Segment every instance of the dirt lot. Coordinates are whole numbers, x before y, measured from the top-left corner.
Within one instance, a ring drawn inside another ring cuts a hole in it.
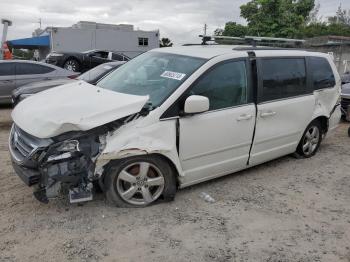
[[[0,261],[198,261],[350,261],[350,139],[347,135],[347,124],[343,123],[334,134],[326,139],[315,157],[307,160],[298,160],[291,157],[285,157],[257,167],[179,191],[174,202],[155,205],[144,209],[122,209],[108,206],[105,202],[102,194],[83,206],[70,205],[65,198],[52,201],[47,205],[39,203],[33,198],[31,189],[24,185],[12,170],[7,149],[8,125],[0,125],[0,174],[1,178],[0,191]],[[206,192],[216,199],[216,203],[208,203],[199,197],[201,192]],[[2,121],[7,120],[10,110],[1,109],[0,113]]]

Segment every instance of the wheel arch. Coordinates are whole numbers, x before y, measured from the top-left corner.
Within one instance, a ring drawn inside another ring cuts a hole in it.
[[[328,131],[329,127],[329,118],[324,115],[320,115],[320,116],[315,117],[310,123],[314,121],[319,121],[321,125],[323,135],[324,133],[325,135]]]
[[[155,156],[167,162],[173,171],[174,172],[177,185],[177,188],[180,184],[182,170],[176,160],[175,161],[171,155],[169,154],[158,152],[150,152],[150,153],[145,150],[137,149],[129,149],[128,152],[121,152],[121,154],[120,155],[113,158],[107,159],[102,159],[104,160],[99,159],[96,164],[97,168],[98,167],[95,171],[95,176],[102,177],[103,177],[110,167],[115,164],[124,159],[133,157],[138,156]]]

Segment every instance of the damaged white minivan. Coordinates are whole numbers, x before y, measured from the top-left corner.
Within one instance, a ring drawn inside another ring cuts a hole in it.
[[[146,206],[158,200],[173,200],[177,189],[254,166],[267,161],[292,153],[308,158],[316,153],[325,134],[337,126],[340,118],[339,98],[340,94],[340,79],[332,59],[326,54],[292,50],[260,50],[256,48],[225,46],[189,46],[185,47],[155,49],[137,57],[102,79],[96,86],[80,81],[42,92],[23,101],[13,110],[12,117],[14,122],[9,139],[9,146],[14,169],[20,178],[29,186],[35,185],[34,194],[37,199],[44,202],[63,193],[68,194],[72,203],[91,200],[95,187],[101,187],[109,201],[120,207],[135,207]]]

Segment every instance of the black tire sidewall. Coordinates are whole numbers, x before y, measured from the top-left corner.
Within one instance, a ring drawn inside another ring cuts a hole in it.
[[[316,120],[314,120],[309,124],[305,130],[297,148],[297,154],[298,154],[304,158],[309,158],[315,155],[317,152],[319,148],[322,141],[323,134],[320,122]],[[313,153],[309,155],[307,155],[303,152],[302,147],[305,136],[305,135],[307,132],[312,126],[314,126],[318,128],[319,132],[319,140],[315,149]]]
[[[176,181],[174,172],[170,165],[165,160],[160,157],[153,155],[146,155],[144,156],[138,156],[122,159],[117,161],[113,161],[110,165],[106,173],[104,181],[104,185],[107,201],[119,207],[143,207],[154,204],[158,200],[156,200],[149,204],[141,205],[134,205],[127,202],[121,197],[117,191],[116,186],[116,182],[118,177],[123,169],[127,166],[133,163],[138,162],[148,162],[156,166],[162,173],[164,177],[165,182],[163,191],[161,195],[165,196],[170,195],[175,195],[176,189]]]

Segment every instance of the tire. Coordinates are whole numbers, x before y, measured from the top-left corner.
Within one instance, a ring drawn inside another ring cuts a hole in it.
[[[315,120],[315,121],[311,122],[306,129],[303,134],[296,151],[297,155],[298,155],[303,158],[309,158],[315,155],[317,152],[321,143],[322,139],[322,134],[323,136],[321,125],[319,121]]]
[[[71,58],[66,60],[63,66],[64,69],[75,72],[79,72],[80,68],[80,64],[79,63],[76,59]]]
[[[146,156],[139,156],[123,159],[112,163],[108,169],[104,181],[104,187],[107,201],[119,207],[144,207],[154,203],[162,196],[164,199],[171,200],[174,198],[176,191],[176,181],[174,172],[168,162],[157,156],[153,155],[148,155]]]

